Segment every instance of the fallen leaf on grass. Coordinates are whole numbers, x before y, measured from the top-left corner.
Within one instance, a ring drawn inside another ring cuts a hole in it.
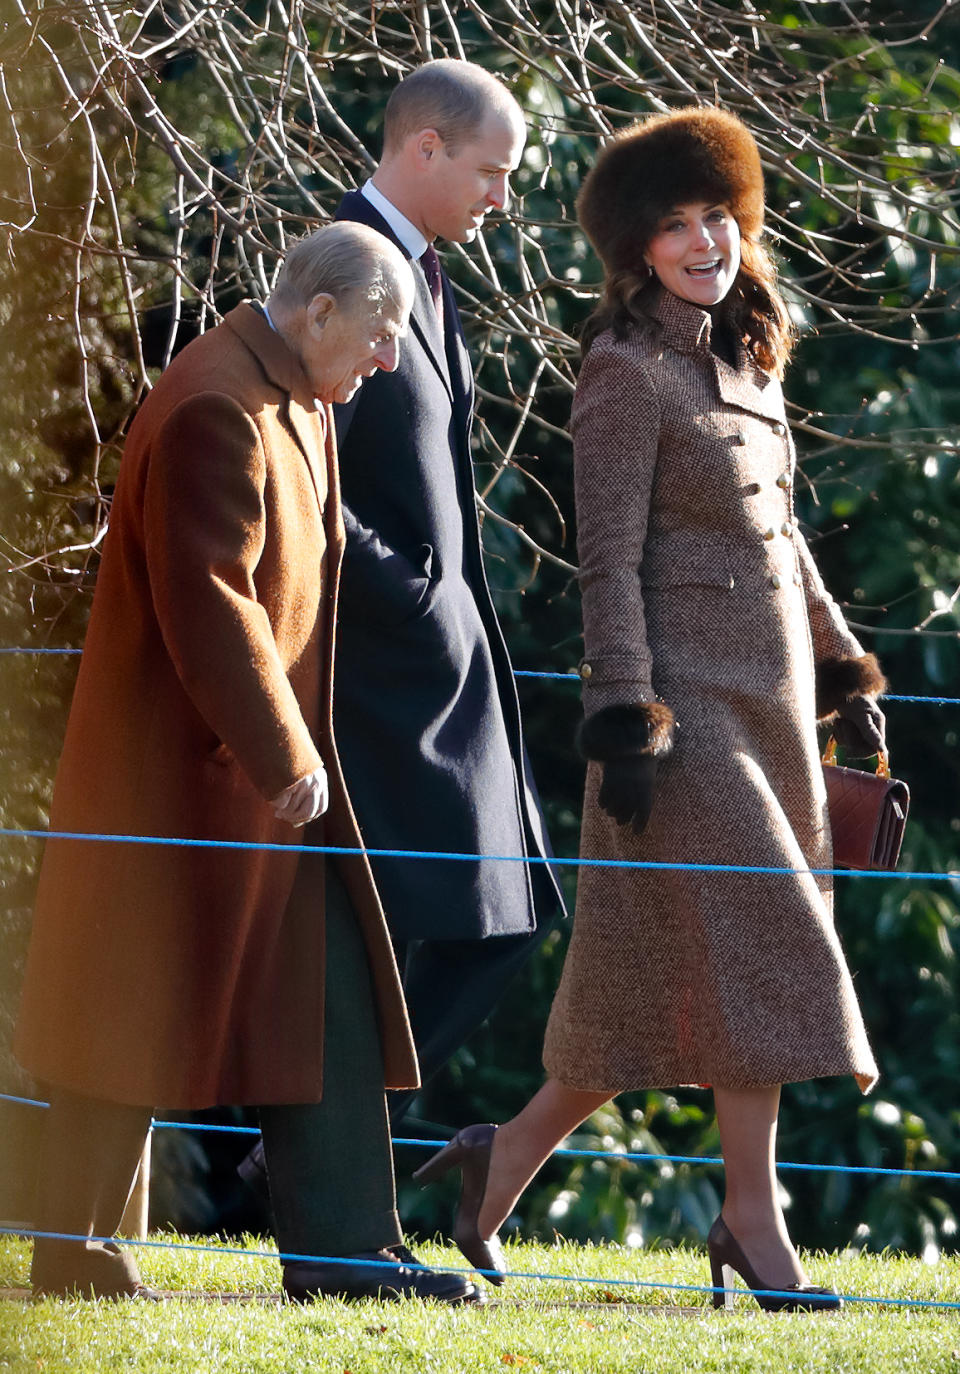
[[[501,1354],[501,1361],[506,1364],[511,1365],[524,1365],[533,1363],[532,1358],[507,1352]]]

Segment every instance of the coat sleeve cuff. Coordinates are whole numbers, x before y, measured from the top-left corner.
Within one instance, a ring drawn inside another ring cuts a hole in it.
[[[672,751],[675,726],[674,717],[670,708],[661,701],[634,705],[621,705],[605,707],[582,722],[578,730],[577,746],[582,756],[588,760],[604,762],[629,756],[646,756],[663,759]]]
[[[869,652],[859,657],[825,659],[818,664],[816,670],[816,696],[817,718],[822,719],[833,714],[844,704],[857,696],[866,695],[878,696],[887,690],[888,684],[875,655]]]

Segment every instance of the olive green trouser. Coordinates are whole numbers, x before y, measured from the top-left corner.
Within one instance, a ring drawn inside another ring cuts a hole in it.
[[[318,1104],[260,1107],[260,1119],[277,1239],[281,1255],[342,1255],[394,1245],[403,1239],[396,1207],[391,1141],[385,1098],[381,1045],[365,948],[348,896],[332,864],[326,866],[326,999],[324,1013],[323,1100]]]

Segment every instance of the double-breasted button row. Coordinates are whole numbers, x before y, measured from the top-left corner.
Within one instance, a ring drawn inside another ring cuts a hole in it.
[[[776,538],[778,533],[782,536],[788,538],[792,538],[794,534],[795,526],[794,522],[789,520],[783,522],[779,528],[771,526],[764,531],[762,536],[765,541],[771,541]]]
[[[770,578],[770,584],[776,591],[785,585],[785,579],[779,574],[773,573]],[[794,585],[798,587],[802,585],[802,574],[798,571],[794,571],[791,579]]]

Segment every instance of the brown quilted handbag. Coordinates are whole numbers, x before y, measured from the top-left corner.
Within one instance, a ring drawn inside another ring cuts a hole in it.
[[[823,773],[826,786],[835,866],[854,869],[894,869],[898,861],[910,800],[909,789],[905,783],[890,776],[886,753],[879,756],[876,773],[840,766],[835,761],[836,741],[830,737],[823,758]]]

